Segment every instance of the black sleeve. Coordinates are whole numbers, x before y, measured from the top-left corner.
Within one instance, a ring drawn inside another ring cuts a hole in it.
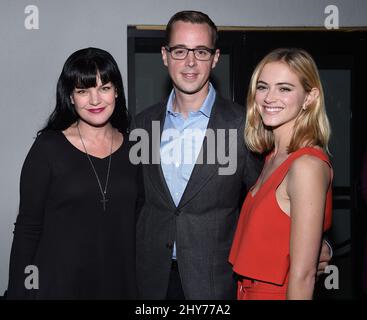
[[[21,299],[26,298],[27,294],[24,283],[26,277],[25,270],[26,266],[31,265],[37,250],[40,237],[42,233],[44,212],[47,195],[50,183],[51,173],[49,162],[46,155],[44,142],[42,143],[42,135],[36,139],[27,156],[23,165],[20,180],[20,198],[19,213],[16,220],[10,259],[9,278],[7,299]]]

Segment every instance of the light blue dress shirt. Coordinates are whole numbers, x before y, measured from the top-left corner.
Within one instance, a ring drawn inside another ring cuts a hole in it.
[[[160,152],[161,166],[166,182],[175,205],[178,206],[189,180],[197,158],[202,146],[216,94],[214,87],[209,83],[209,92],[203,104],[199,110],[195,112],[189,112],[188,117],[185,119],[181,113],[173,111],[173,102],[176,97],[173,89],[168,99],[164,126],[161,138]],[[176,260],[176,243],[174,243],[173,254],[172,258]]]

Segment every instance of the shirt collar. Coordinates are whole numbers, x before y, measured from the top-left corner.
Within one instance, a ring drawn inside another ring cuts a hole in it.
[[[196,112],[200,112],[208,118],[210,118],[210,116],[214,103],[216,96],[216,92],[214,88],[210,82],[209,85],[209,91],[207,96],[199,110]],[[173,111],[173,103],[175,96],[175,92],[173,88],[169,96],[169,98],[167,104],[167,113],[176,116],[180,113]]]

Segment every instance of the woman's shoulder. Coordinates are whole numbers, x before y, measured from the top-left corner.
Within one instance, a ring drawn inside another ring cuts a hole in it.
[[[318,147],[306,147],[300,149],[295,152],[296,156],[292,161],[289,170],[289,178],[300,179],[306,181],[315,177],[320,177],[324,176],[329,181],[331,165],[329,161],[328,157],[323,149]]]
[[[326,159],[322,157],[318,157],[317,155],[310,153],[305,153],[298,157],[292,161],[291,168],[294,168],[298,170],[304,170],[308,171],[323,167],[327,168],[328,166],[328,161],[325,161]]]
[[[33,144],[33,148],[44,149],[55,148],[53,147],[57,146],[60,140],[60,134],[62,134],[61,131],[49,130],[42,132],[37,135]]]
[[[61,133],[61,131],[59,130],[49,130],[41,132],[37,135],[37,139],[39,139],[41,141],[46,141],[53,140],[59,137]]]
[[[305,163],[306,166],[308,162],[314,163],[312,162],[321,163],[326,162],[331,168],[330,160],[325,150],[318,146],[307,146],[299,149],[291,153],[290,157],[291,159],[292,164],[295,163]]]
[[[36,137],[31,147],[28,152],[26,157],[24,161],[23,168],[32,168],[29,170],[34,170],[34,168],[44,166],[51,161],[51,160],[57,152],[59,145],[57,141],[58,137],[58,133],[54,131],[53,132],[49,131],[44,131],[46,132],[39,133]]]

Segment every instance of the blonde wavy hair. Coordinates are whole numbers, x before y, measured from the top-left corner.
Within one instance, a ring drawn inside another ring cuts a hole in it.
[[[261,72],[266,64],[273,62],[284,62],[297,75],[306,93],[315,88],[319,89],[319,95],[312,103],[307,106],[306,110],[302,110],[296,119],[291,139],[287,151],[290,153],[304,146],[319,146],[328,152],[328,144],[331,132],[329,121],[326,114],[324,102],[324,95],[317,67],[312,57],[305,50],[294,48],[280,48],[272,51],[263,58],[256,67],[252,75],[247,96],[247,111],[245,131],[244,135],[246,144],[250,150],[259,153],[265,153],[271,151],[274,147],[274,137],[271,128],[264,126],[255,99],[257,84]]]

